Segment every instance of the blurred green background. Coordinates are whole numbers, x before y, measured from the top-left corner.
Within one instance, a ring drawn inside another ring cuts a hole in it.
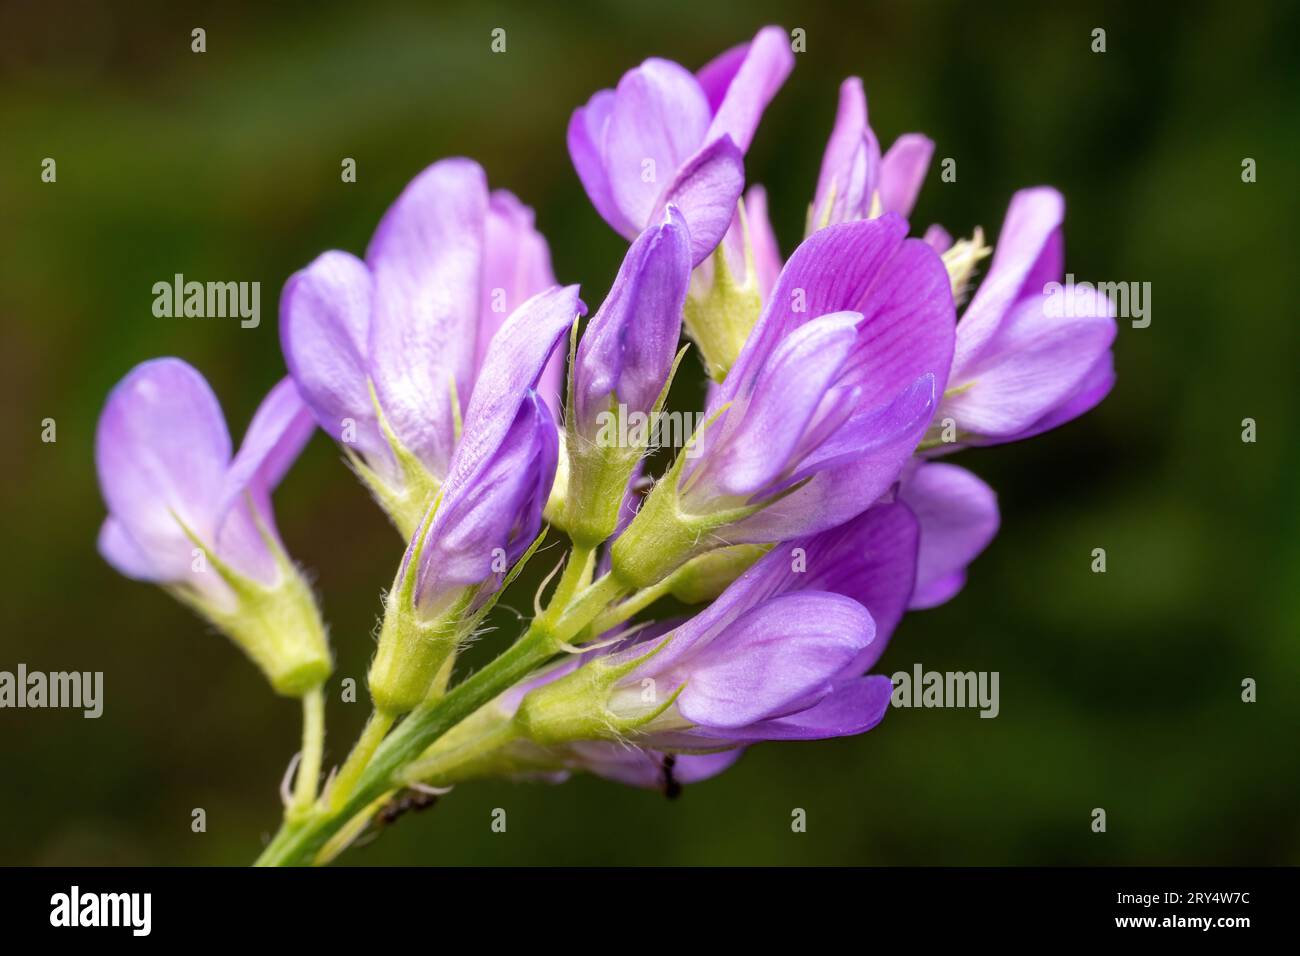
[[[159,591],[117,577],[93,550],[102,510],[91,460],[94,426],[105,392],[139,360],[181,355],[208,375],[239,437],[262,393],[283,374],[274,310],[284,278],[328,247],[361,252],[382,211],[413,174],[438,157],[465,153],[535,208],[562,282],[579,282],[594,309],[626,248],[590,208],[565,153],[569,111],[650,54],[696,66],[770,22],[806,29],[807,50],[765,119],[747,162],[751,180],[766,183],[785,252],[798,241],[843,76],[863,75],[880,139],[920,129],[938,148],[913,224],[996,231],[1014,189],[1049,182],[1066,193],[1068,269],[1081,279],[1151,282],[1152,326],[1119,331],[1117,389],[1093,415],[1028,443],[964,454],[960,460],[1000,490],[1004,529],[950,605],[906,618],[879,669],[999,670],[1002,715],[983,721],[972,711],[898,711],[860,739],[755,747],[724,777],[689,788],[678,801],[584,777],[562,786],[468,785],[344,859],[351,863],[753,864],[1300,863],[1300,634],[1295,281],[1300,18],[1295,5],[1217,5],[870,3],[836,5],[662,0],[599,5],[370,3],[363,5],[0,4],[0,424],[5,435],[0,668],[104,670],[106,706],[98,722],[71,711],[0,711],[0,863],[248,863],[278,820],[277,783],[299,740],[297,705],[274,697],[242,657]],[[337,762],[363,722],[366,703],[340,703],[338,677],[364,678],[379,602],[403,546],[319,434],[276,496],[280,527],[292,553],[315,573],[339,660],[329,706],[329,760]],[[174,275],[262,282],[263,324],[153,318],[151,285]],[[513,631],[506,615],[469,660],[499,649]],[[958,182],[939,182],[940,157],[957,158]],[[1108,574],[1089,572],[1092,548],[1108,549]],[[358,183],[340,183],[341,158],[357,159]],[[192,27],[207,29],[207,53],[190,53]],[[508,53],[489,52],[494,27],[507,29]],[[1242,444],[1242,418],[1258,420],[1258,443]],[[45,156],[57,158],[57,184],[39,181]],[[494,807],[508,810],[508,833],[490,832]],[[1258,183],[1241,182],[1242,158],[1258,161]],[[791,809],[807,810],[808,832],[791,833]],[[1107,29],[1107,52],[1090,52],[1092,28]],[[1090,831],[1092,808],[1106,808],[1108,832]],[[1258,680],[1258,703],[1240,701],[1245,677]],[[194,807],[207,810],[207,833],[190,832]],[[45,417],[57,419],[57,443],[40,442]]]

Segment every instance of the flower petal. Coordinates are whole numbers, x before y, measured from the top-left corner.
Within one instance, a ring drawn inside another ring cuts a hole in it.
[[[542,509],[554,480],[558,440],[557,429],[544,401],[530,390],[494,453],[464,480],[455,474],[447,483],[423,549],[416,595],[417,604],[426,604],[455,589],[483,583],[493,577],[495,559],[504,553],[506,568],[513,564],[540,531]]]
[[[374,309],[369,339],[371,375],[388,424],[403,444],[437,476],[445,475],[454,444],[453,386],[462,404],[473,388],[487,196],[486,178],[480,166],[466,159],[449,159],[431,165],[411,182],[383,217],[367,250],[366,260],[374,278]]]
[[[781,273],[760,318],[714,402],[731,400],[761,365],[774,346],[792,330],[818,316],[837,311],[858,311],[865,317],[844,384],[860,385],[862,390],[861,402],[866,408],[890,400],[925,374],[932,375],[941,393],[945,385],[953,351],[955,313],[947,271],[938,255],[922,241],[906,239],[907,223],[894,213],[876,219],[848,222],[817,231],[797,248]]]
[[[507,190],[495,190],[490,197],[486,223],[482,291],[482,303],[477,341],[476,368],[481,366],[491,340],[512,311],[532,296],[556,284],[547,241],[535,227],[533,211]],[[536,387],[555,413],[559,411],[563,386],[564,356],[557,351],[552,357]]]
[[[927,428],[936,404],[933,376],[925,375],[886,405],[860,412],[841,427],[831,439],[805,457],[801,468],[788,480],[787,485],[811,476],[811,480],[779,501],[727,529],[730,543],[759,543],[783,540],[831,528],[863,512],[893,484]]]
[[[1013,307],[981,354],[964,367],[961,390],[944,401],[941,415],[952,415],[961,430],[997,438],[1020,433],[1071,397],[1100,358],[1110,348],[1116,333],[1112,304],[1103,296],[1084,288],[1070,297],[1071,306],[1065,318],[1047,314],[1054,297],[1035,295]],[[1071,294],[1060,292],[1061,299]]]
[[[681,65],[653,57],[622,76],[616,90],[603,145],[612,197],[623,216],[637,229],[651,222],[665,188],[682,164],[703,145],[710,118],[708,102],[696,78]]]
[[[748,149],[763,112],[793,69],[794,57],[787,34],[778,27],[766,27],[759,32],[747,47],[726,87],[725,95],[713,110],[713,117],[705,137],[709,141],[728,135],[743,153]],[[701,70],[714,90],[732,61],[724,61],[722,66]]]
[[[793,705],[825,692],[829,683],[874,637],[874,625],[868,612],[860,604],[843,596],[820,592],[802,592],[775,597],[747,613],[661,678],[674,687],[681,680],[686,684],[675,705],[685,719],[711,729],[730,730],[786,714]]]
[[[956,348],[952,365],[953,381],[965,381],[967,368],[980,356],[1015,303],[1028,292],[1042,292],[1042,282],[1059,277],[1059,271],[1054,271],[1060,255],[1059,231],[1064,218],[1064,200],[1060,193],[1046,186],[1018,191],[1011,200],[988,272],[966,310],[958,327]]]
[[[152,563],[160,581],[189,579],[192,545],[172,512],[204,540],[212,541],[231,446],[229,435],[219,404],[204,378],[188,364],[176,358],[162,358],[139,364],[111,391],[99,421],[96,436],[96,462],[101,489],[111,516]],[[128,574],[142,570],[141,566],[127,561],[122,568]],[[108,558],[122,553],[115,546]]]
[[[867,671],[879,658],[907,608],[915,587],[920,525],[907,505],[893,502],[874,505],[857,517],[836,527],[792,543],[804,548],[806,572],[793,576],[800,588],[835,592],[854,599],[866,607],[876,624],[876,637],[850,667],[850,675],[855,677]]]
[[[372,285],[370,272],[362,261],[346,252],[329,251],[289,278],[280,301],[280,333],[282,350],[290,373],[319,425],[335,441],[356,437],[351,442],[375,467],[386,468],[393,458],[377,424],[368,382],[368,342],[371,313]]]
[[[779,344],[759,373],[749,393],[739,396],[737,405],[716,428],[717,438],[711,442],[707,431],[702,451],[700,477],[688,476],[688,484],[703,486],[688,490],[688,497],[705,495],[748,496],[764,491],[796,461],[795,452],[854,346],[861,315],[852,311],[823,316],[795,330]]]
[[[692,253],[692,266],[698,265],[711,254],[721,241],[732,221],[744,184],[743,156],[734,143],[726,137],[708,144],[683,165],[666,191],[663,202],[656,210],[659,215],[668,204],[679,208],[689,227]]]
[[[276,574],[275,560],[266,547],[258,521],[271,536],[277,533],[269,495],[299,455],[314,430],[314,422],[292,378],[285,378],[273,388],[257,409],[241,446],[226,474],[222,502],[218,513],[215,546],[223,560],[266,583],[274,581]],[[257,509],[257,521],[250,510],[251,505]]]
[[[999,527],[999,514],[995,492],[978,477],[961,467],[945,463],[923,463],[906,476],[900,488],[899,497],[915,515],[921,530],[917,564],[916,587],[909,606],[914,609],[935,607],[952,598],[964,586],[967,565],[991,543]]]
[[[813,204],[813,213],[816,224],[825,213],[826,203],[831,203],[837,208],[860,205],[868,176],[868,165],[864,144],[868,129],[866,100],[861,78],[849,77],[841,84],[835,122],[823,156]],[[832,221],[843,221],[843,217],[836,217]]]
[[[615,101],[615,92],[607,89],[596,92],[584,107],[580,107],[572,113],[567,132],[567,143],[571,159],[586,192],[600,216],[618,232],[629,238],[636,234],[637,228],[618,207],[612,192],[604,147],[609,120]]]
[[[651,412],[671,370],[680,334],[682,311],[691,272],[689,229],[677,208],[670,205],[661,223],[645,229],[628,250],[608,296],[586,328],[577,348],[574,393],[579,429],[591,428],[598,413],[608,409],[611,394],[631,412]]]
[[[463,483],[494,454],[540,377],[558,341],[569,328],[582,308],[577,295],[577,286],[556,286],[532,297],[515,310],[492,341],[465,413],[463,433],[449,471],[449,481]]]
[[[886,676],[867,676],[836,681],[829,692],[811,707],[790,715],[765,721],[727,732],[731,738],[738,741],[783,740],[811,740],[854,735],[866,732],[879,724],[889,710],[893,684]]]
[[[924,181],[934,149],[933,141],[919,133],[908,133],[899,137],[881,159],[879,186],[881,209],[886,212],[894,212],[906,217],[910,215]]]

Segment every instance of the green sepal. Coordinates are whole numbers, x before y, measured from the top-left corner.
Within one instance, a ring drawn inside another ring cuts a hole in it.
[[[615,664],[605,657],[596,657],[564,677],[531,691],[523,698],[513,719],[519,735],[540,745],[549,746],[583,740],[624,739],[660,716],[674,704],[684,687],[680,686],[664,701],[646,712],[631,717],[618,715],[609,708],[610,695],[618,682],[662,651],[673,639],[671,635],[659,641],[648,652],[629,661]]]
[[[212,599],[193,587],[178,585],[166,587],[171,594],[227,635],[261,670],[277,693],[297,698],[321,685],[332,672],[333,662],[323,624],[313,594],[299,568],[290,559],[274,535],[266,528],[250,497],[248,505],[258,531],[273,556],[278,574],[278,582],[270,587],[243,574],[219,558],[174,511],[172,515],[191,542],[204,552],[205,561],[214,569],[234,595],[232,607]]]
[[[713,279],[708,289],[699,295],[692,293],[686,300],[683,312],[684,326],[687,333],[698,346],[707,372],[714,381],[721,383],[737,358],[762,311],[762,298],[759,290],[745,207],[742,199],[738,204],[747,274],[743,283],[738,282],[729,267],[722,243],[712,253]]]
[[[373,383],[367,384],[380,429],[392,451],[401,475],[401,488],[395,488],[365,463],[359,455],[345,445],[343,449],[350,465],[404,539],[409,541],[418,529],[425,514],[441,489],[441,481],[428,470],[416,455],[409,451],[392,430],[383,413]],[[452,387],[453,418],[459,433],[460,412],[453,380]]]
[[[387,594],[377,650],[369,671],[368,680],[371,696],[377,710],[388,715],[399,715],[411,711],[436,691],[440,680],[445,681],[461,635],[460,616],[472,598],[473,589],[465,589],[429,617],[417,607],[415,596],[422,554],[432,528],[439,500],[435,500],[417,533],[415,545],[398,570],[392,589]]]

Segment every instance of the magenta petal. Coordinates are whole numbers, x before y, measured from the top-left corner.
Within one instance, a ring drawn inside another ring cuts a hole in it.
[[[681,165],[702,146],[710,118],[707,100],[695,77],[679,64],[653,57],[623,76],[616,90],[603,145],[607,172],[614,202],[624,217],[637,228],[649,223],[655,215],[665,188]]]
[[[862,386],[862,402],[868,406],[887,401],[925,374],[931,374],[942,393],[952,357],[954,334],[954,308],[947,271],[938,255],[922,241],[905,239],[908,224],[894,213],[876,219],[848,222],[817,231],[797,248],[785,266],[757,324],[720,391],[718,400],[730,400],[748,377],[752,376],[778,341],[796,327],[822,314],[855,310],[865,316],[844,383]]]
[[[202,538],[211,542],[230,456],[230,438],[219,404],[204,378],[183,360],[165,357],[139,364],[111,391],[97,426],[95,455],[101,489],[111,515],[156,569],[156,580],[188,580],[193,545],[176,520],[177,516]],[[124,555],[126,549],[115,547],[118,537],[114,531],[107,558]],[[121,569],[128,574],[141,572],[142,565],[128,559]]]
[[[934,142],[921,134],[909,133],[899,137],[882,158],[878,188],[882,211],[894,212],[906,217],[910,215],[925,178],[934,148]]]
[[[874,637],[874,625],[869,614],[857,601],[823,592],[801,592],[776,597],[743,615],[720,634],[659,679],[675,684],[684,680],[685,688],[677,699],[677,710],[690,722],[716,729],[738,728],[789,712],[790,707],[828,689],[828,684]]]
[[[416,454],[435,475],[445,474],[454,443],[453,387],[463,405],[473,386],[485,222],[488,204],[486,179],[480,166],[468,160],[450,159],[433,164],[414,179],[385,214],[367,250],[366,260],[374,278],[375,298],[369,341],[371,376],[390,427],[407,449]]]
[[[714,115],[705,138],[710,141],[728,135],[743,153],[748,149],[762,114],[793,68],[794,58],[788,36],[778,26],[761,29],[749,45],[728,84],[722,100],[714,109]],[[721,78],[725,66],[706,75],[711,85]]]
[[[996,534],[999,524],[996,495],[991,488],[976,476],[961,467],[945,463],[924,463],[905,477],[899,492],[900,498],[915,514],[921,528],[916,587],[909,606],[914,609],[935,607],[952,598],[964,585],[967,565],[986,548]]]
[[[689,227],[693,266],[698,265],[716,248],[729,228],[744,186],[743,156],[734,143],[725,137],[708,144],[684,164],[666,191],[658,213],[667,205],[675,205],[680,209]]]

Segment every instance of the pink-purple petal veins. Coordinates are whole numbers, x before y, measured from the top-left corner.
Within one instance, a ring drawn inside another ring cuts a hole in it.
[[[558,432],[547,405],[535,392],[529,390],[502,439],[465,481],[456,473],[445,486],[422,552],[416,592],[416,605],[428,607],[455,590],[479,584],[493,578],[495,558],[504,554],[506,568],[513,564],[539,533],[544,505],[554,479],[558,450]]]
[[[698,265],[716,248],[728,229],[744,186],[743,154],[728,136],[708,143],[682,164],[664,194],[661,202],[656,208],[656,216],[668,205],[674,205],[680,209],[690,228],[692,265]]]
[[[918,133],[908,133],[899,137],[882,157],[878,187],[881,207],[884,212],[894,212],[906,217],[910,215],[923,184],[934,150],[934,141]]]
[[[709,141],[728,135],[743,152],[747,151],[764,111],[793,69],[794,57],[787,34],[780,27],[770,26],[760,30],[751,42],[738,49],[743,53],[737,58],[735,49],[727,52],[700,71],[699,80],[713,114],[706,136]],[[721,87],[722,96],[716,96]]]
[[[1112,303],[1094,291],[1083,289],[1071,294],[1064,291],[1057,293],[1061,299],[1070,298],[1069,315],[1047,315],[1052,298],[1037,293],[1013,305],[983,350],[962,368],[962,379],[954,384],[964,387],[945,400],[943,415],[951,415],[962,429],[994,440],[1022,434],[1054,409],[1068,404],[1082,389],[1094,367],[1108,354],[1116,334]]]
[[[434,164],[415,177],[384,215],[367,249],[366,260],[374,280],[373,312],[369,340],[372,379],[390,427],[408,450],[418,456],[434,474],[445,474],[455,445],[453,387],[463,405],[473,388],[488,196],[486,178],[479,165],[464,159],[447,159]]]
[[[369,366],[368,346],[373,288],[369,270],[361,260],[346,252],[328,251],[288,279],[280,299],[280,334],[282,350],[290,373],[320,427],[335,441],[343,442],[344,438],[376,468],[384,471],[394,464],[390,449],[379,428],[368,384]]]
[[[920,541],[917,559],[916,584],[909,606],[914,609],[930,608],[945,603],[959,592],[965,583],[967,566],[986,548],[996,534],[1000,521],[995,492],[978,477],[961,467],[945,463],[920,463],[903,477],[898,497],[915,515],[920,527]]]
[[[623,216],[638,228],[652,220],[661,196],[681,165],[703,145],[710,120],[709,104],[696,78],[682,66],[667,60],[652,58],[627,73],[619,80],[605,133],[603,148],[612,196]]]
[[[1015,303],[1026,296],[1042,292],[1044,283],[1060,276],[1061,249],[1060,232],[1064,215],[1064,198],[1054,189],[1040,187],[1017,192],[1012,199],[987,273],[965,311],[959,324],[952,373],[953,383],[964,381],[968,367],[978,359]]]
[[[122,573],[158,583],[190,580],[192,543],[176,519],[180,519],[205,541],[213,538],[231,450],[230,436],[220,406],[204,378],[188,364],[176,358],[162,358],[139,364],[111,391],[98,423],[95,450],[98,478],[110,516],[100,536],[101,554]]]
[[[556,284],[548,244],[536,227],[533,210],[507,190],[495,190],[490,194],[485,225],[483,272],[481,284],[482,301],[476,347],[476,368],[481,366],[491,340],[510,314],[528,298]],[[537,390],[547,401],[553,411],[558,411],[562,400],[563,380],[563,355],[557,350],[540,379]]]
[[[744,613],[717,634],[699,639],[687,622],[671,639],[689,646],[667,670],[657,666],[654,658],[638,671],[652,669],[657,683],[667,688],[685,685],[675,704],[679,713],[693,724],[716,730],[732,730],[810,706],[830,691],[832,681],[874,637],[874,624],[867,610],[853,600],[835,594],[804,591],[775,597]]]
[[[579,432],[589,437],[599,413],[608,409],[612,395],[631,412],[651,412],[672,368],[680,334],[682,309],[690,279],[690,238],[686,222],[675,206],[669,206],[659,224],[646,228],[631,245],[610,291],[579,342],[574,373],[574,394]]]
[[[256,411],[243,440],[226,473],[222,500],[219,507],[215,544],[218,554],[239,554],[245,556],[248,571],[263,582],[273,581],[277,574],[275,559],[265,546],[263,534],[278,537],[270,500],[271,493],[300,454],[315,428],[315,423],[292,378],[286,376],[269,392]]]
[[[769,301],[721,390],[722,401],[728,400],[765,360],[778,341],[800,325],[831,312],[856,311],[863,314],[859,343],[854,353],[852,382],[864,385],[863,402],[876,404],[929,373],[942,393],[953,354],[955,313],[947,271],[938,255],[920,240],[906,239],[907,223],[897,215],[887,214],[876,219],[855,221],[819,230],[799,245],[781,272]]]

